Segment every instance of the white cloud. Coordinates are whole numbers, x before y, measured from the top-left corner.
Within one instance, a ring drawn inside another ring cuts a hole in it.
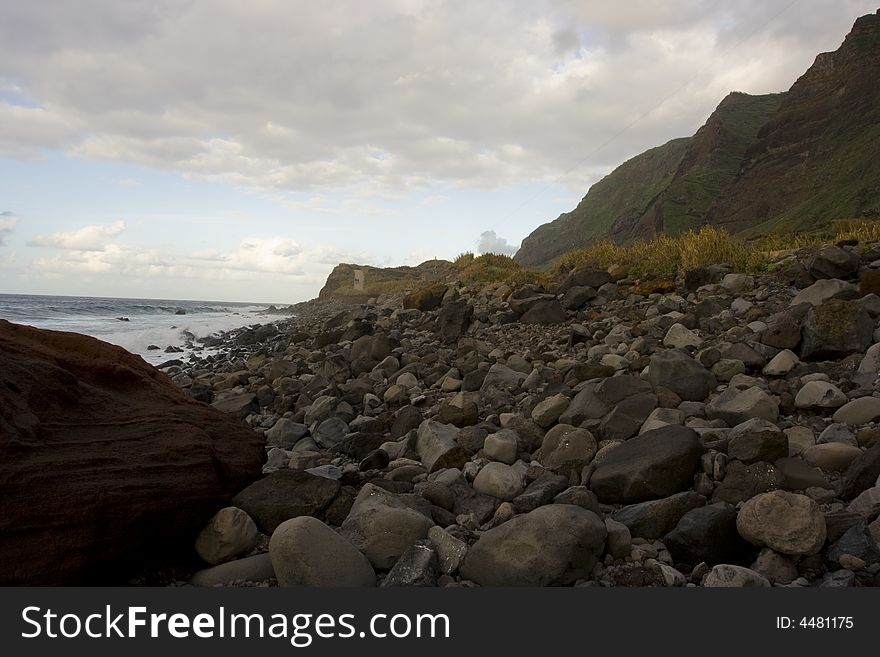
[[[14,229],[17,223],[17,219],[11,211],[0,212],[0,246],[5,246],[5,239]]]
[[[109,242],[119,236],[126,228],[124,220],[119,220],[109,225],[89,225],[74,231],[55,233],[43,236],[37,236],[29,242],[29,246],[46,247],[87,252],[98,252],[108,250]]]
[[[477,251],[481,254],[491,253],[502,255],[513,255],[517,250],[517,246],[509,243],[506,239],[498,236],[494,230],[481,232],[480,238],[477,243]]]
[[[805,0],[775,20],[781,6],[761,0],[697,0],[570,3],[563,0],[512,2],[342,1],[330,5],[267,0],[256,3],[156,0],[133,2],[48,0],[40,3],[5,3],[0,11],[0,83],[34,102],[26,106],[0,102],[0,155],[29,158],[54,149],[81,157],[130,163],[250,188],[316,196],[340,191],[352,198],[394,196],[435,184],[450,188],[488,189],[526,182],[559,181],[582,193],[594,170],[605,171],[650,146],[693,132],[725,94],[733,89],[756,93],[786,89],[808,66],[819,49],[835,49],[857,15],[874,11],[876,0]]]

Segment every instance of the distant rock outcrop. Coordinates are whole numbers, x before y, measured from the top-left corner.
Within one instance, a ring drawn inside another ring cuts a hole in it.
[[[34,329],[0,320],[0,497],[3,501],[0,525],[0,585],[49,585],[83,583],[123,583],[126,577],[171,555],[189,555],[198,531],[232,496],[259,476],[265,456],[262,438],[243,424],[218,411],[188,398],[163,374],[123,349],[83,335]]]

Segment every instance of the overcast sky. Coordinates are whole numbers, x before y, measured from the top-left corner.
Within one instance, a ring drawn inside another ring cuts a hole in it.
[[[379,265],[416,264],[431,257],[451,258],[463,251],[513,252],[532,229],[573,208],[591,184],[630,156],[676,137],[692,134],[730,90],[760,93],[786,90],[822,51],[836,50],[857,16],[876,11],[878,0],[634,0],[382,1],[206,0],[0,0],[0,292],[291,302],[314,297],[333,265],[340,261]]]

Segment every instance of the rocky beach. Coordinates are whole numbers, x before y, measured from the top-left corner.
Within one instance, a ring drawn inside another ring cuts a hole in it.
[[[212,341],[220,352],[152,368],[122,350],[88,338],[3,324],[1,334],[4,515],[1,548],[6,583],[123,582],[149,572],[143,583],[219,585],[412,586],[872,586],[880,584],[880,329],[880,244],[849,241],[781,255],[773,271],[757,276],[733,273],[722,262],[672,277],[623,277],[619,269],[574,268],[551,285],[464,284],[454,279],[354,303],[330,296],[294,306],[294,317],[227,333]]]

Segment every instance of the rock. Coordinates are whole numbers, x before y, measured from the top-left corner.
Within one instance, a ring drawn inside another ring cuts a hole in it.
[[[533,306],[521,316],[519,322],[527,324],[561,324],[567,321],[568,317],[564,309],[558,300],[550,300],[540,301]]]
[[[447,302],[442,307],[438,316],[435,330],[439,335],[443,344],[454,344],[461,338],[470,326],[474,312],[474,306],[463,300]]]
[[[846,403],[847,399],[846,395],[836,386],[828,382],[814,380],[806,383],[798,392],[795,398],[795,406],[798,408],[810,408],[814,407],[823,408],[837,408]]]
[[[806,427],[797,426],[786,429],[784,432],[787,436],[789,447],[789,456],[793,456],[801,454],[807,449],[816,444],[816,439],[813,431]]]
[[[853,353],[863,353],[871,343],[874,324],[864,306],[855,301],[845,301],[834,299],[812,308],[807,313],[802,329],[803,342],[800,356],[805,359],[826,359],[841,358]]]
[[[548,428],[556,423],[562,413],[568,408],[569,400],[564,394],[557,394],[543,400],[536,405],[532,411],[531,417],[537,424],[543,428]]]
[[[429,529],[428,538],[436,547],[439,563],[440,570],[443,574],[451,575],[457,572],[468,550],[468,544],[453,536],[445,530],[435,525]]]
[[[801,322],[808,309],[808,305],[800,305],[768,317],[766,321],[767,328],[761,335],[761,343],[779,349],[795,349],[801,342]]]
[[[798,570],[789,558],[767,548],[765,548],[760,551],[756,560],[752,565],[752,569],[764,576],[773,584],[789,584],[798,577]]]
[[[702,582],[702,586],[707,587],[771,587],[770,583],[764,576],[757,572],[746,567],[728,564],[719,564],[714,566],[704,578]]]
[[[420,540],[406,550],[382,582],[382,587],[432,587],[437,586],[437,582],[440,572],[440,568],[437,550],[430,540]]]
[[[632,536],[650,539],[660,538],[672,530],[686,513],[691,510],[705,505],[705,498],[692,491],[685,491],[663,499],[649,501],[623,507],[611,516],[614,520],[627,526]]]
[[[233,499],[234,505],[247,512],[261,530],[270,535],[284,521],[295,517],[318,515],[325,509],[336,496],[341,487],[338,481],[312,475],[303,471],[288,469],[269,474],[238,493]]]
[[[349,429],[348,424],[338,417],[331,417],[320,423],[314,432],[313,437],[316,443],[321,447],[328,449],[333,447],[342,442],[348,433]]]
[[[547,472],[530,483],[523,492],[512,500],[514,507],[518,513],[527,513],[539,507],[550,503],[558,495],[568,488],[568,477]]]
[[[676,562],[693,566],[702,562],[711,565],[722,563],[735,563],[746,559],[752,550],[750,545],[739,536],[736,527],[736,511],[731,505],[722,502],[693,508],[682,515],[675,527],[663,538],[663,542]]]
[[[449,287],[440,283],[434,283],[423,288],[404,297],[403,304],[403,309],[416,309],[425,312],[430,312],[439,308]]]
[[[763,369],[762,373],[766,376],[783,376],[788,373],[797,366],[800,362],[795,353],[788,349],[784,349],[771,359]]]
[[[596,298],[597,293],[594,288],[587,286],[574,286],[566,291],[561,301],[562,306],[566,309],[573,311],[578,310],[584,306],[590,300]]]
[[[511,465],[516,461],[518,446],[518,437],[514,431],[507,429],[502,430],[490,435],[486,437],[483,447],[484,453],[492,459],[506,464]]]
[[[439,423],[450,424],[460,428],[477,424],[479,420],[479,415],[477,403],[472,399],[473,393],[458,393],[442,404],[438,416]]]
[[[880,343],[877,343],[868,348],[865,355],[859,364],[858,371],[862,373],[875,374],[880,373]]]
[[[251,414],[259,411],[259,405],[255,394],[248,392],[240,392],[232,390],[219,393],[210,405],[217,410],[242,420]]]
[[[739,461],[732,461],[728,464],[724,478],[716,488],[712,497],[713,501],[723,501],[734,505],[760,494],[783,487],[784,479],[781,473],[770,463],[758,462],[746,465]]]
[[[578,472],[594,458],[597,451],[597,443],[591,432],[585,429],[577,429],[569,425],[559,424],[549,431],[544,437],[542,444],[535,457],[546,468],[567,476],[570,472]]]
[[[880,475],[880,441],[859,455],[849,452],[854,455],[847,468],[842,481],[842,493],[845,499],[852,498],[869,488],[875,485]]]
[[[522,476],[518,471],[507,465],[499,462],[490,462],[480,470],[473,483],[473,488],[478,492],[509,502],[523,491]]]
[[[791,305],[795,306],[806,303],[816,307],[834,298],[843,299],[851,299],[857,297],[857,288],[853,284],[843,281],[835,279],[823,279],[799,291],[791,301]]]
[[[606,440],[625,440],[637,434],[643,424],[657,405],[658,399],[656,395],[651,393],[638,395],[622,400],[612,410],[602,421],[599,429],[601,437]]]
[[[663,344],[668,347],[679,349],[683,349],[689,347],[698,347],[704,342],[698,335],[681,324],[677,322],[669,328],[663,340]]]
[[[669,349],[656,352],[651,358],[646,380],[654,387],[662,386],[675,392],[683,401],[702,401],[706,399],[717,384],[714,375],[687,354],[675,349]]]
[[[369,483],[361,488],[349,513],[341,528],[341,534],[368,558],[374,568],[382,570],[390,569],[407,549],[417,541],[426,537],[433,522],[423,514],[410,508],[395,495]]]
[[[754,287],[754,278],[745,274],[729,273],[723,277],[720,284],[724,289],[733,294],[739,294]]]
[[[266,443],[267,447],[278,447],[284,449],[289,450],[301,439],[308,433],[308,428],[306,425],[294,422],[286,418],[281,418],[266,433]]]
[[[263,553],[227,562],[220,565],[198,571],[192,577],[189,582],[192,586],[203,587],[232,586],[244,582],[263,582],[274,579],[276,577],[269,553]]]
[[[449,487],[454,497],[453,513],[457,516],[464,515],[473,517],[476,523],[483,524],[491,518],[499,504],[499,500],[492,496],[480,493],[467,484],[462,479],[453,482]]]
[[[842,471],[846,470],[854,460],[862,454],[861,450],[857,447],[841,443],[827,443],[814,445],[803,452],[803,459],[811,465],[818,467],[827,472]]]
[[[811,466],[799,458],[785,457],[775,461],[774,466],[783,478],[782,488],[791,491],[804,491],[810,488],[831,489],[830,484],[820,469]]]
[[[844,557],[861,560],[872,563],[877,563],[880,558],[880,546],[875,543],[865,522],[860,522],[850,528],[833,544],[829,546],[825,554],[826,562],[845,564]]]
[[[592,511],[596,513],[600,513],[600,506],[596,495],[585,486],[572,486],[557,495],[553,500],[555,504],[571,504]]]
[[[709,419],[721,419],[731,426],[740,424],[752,418],[758,418],[773,422],[777,421],[779,412],[777,403],[766,393],[759,388],[754,386],[743,390],[731,386],[709,402],[706,408],[706,414]]]
[[[228,505],[231,496],[259,476],[266,457],[262,437],[233,418],[186,396],[167,376],[121,348],[82,335],[41,330],[0,321],[0,492],[5,503],[0,522],[0,583],[7,585],[43,585],[121,583],[135,571],[170,558],[178,560],[192,553],[192,540],[218,509]]]
[[[511,392],[518,390],[520,386],[527,376],[499,363],[495,363],[489,370],[484,379],[480,389],[483,394],[490,390],[495,389]]]
[[[605,522],[607,534],[606,545],[606,552],[616,559],[624,559],[631,555],[632,545],[632,537],[629,528],[624,524],[606,517]]]
[[[258,539],[258,533],[256,525],[247,513],[237,507],[225,507],[215,514],[198,536],[195,543],[195,550],[204,561],[212,565],[217,565],[234,559],[239,556],[251,551],[256,546]]]
[[[416,442],[416,449],[423,464],[429,473],[440,469],[451,468],[461,468],[468,459],[468,454],[457,442],[459,431],[456,427],[440,423],[433,420],[424,420],[419,427]]]
[[[375,586],[376,580],[374,570],[367,558],[348,540],[319,520],[307,515],[282,522],[272,534],[269,544],[269,553],[280,586],[355,587],[366,587]]]
[[[773,491],[755,496],[744,504],[737,517],[737,528],[741,536],[754,545],[770,548],[777,552],[790,555],[805,555],[814,554],[819,551],[825,542],[827,534],[824,517],[815,501],[806,496],[782,491]]]
[[[858,398],[848,402],[842,406],[834,413],[833,418],[834,422],[844,423],[851,425],[860,425],[877,420],[880,416],[880,398],[870,396]]]
[[[462,576],[484,586],[530,586],[567,585],[589,575],[603,552],[606,538],[606,524],[594,513],[576,506],[553,504],[541,507],[527,514],[519,515],[501,525],[482,534],[469,551],[461,568]]]
[[[857,496],[848,506],[847,511],[860,514],[868,523],[880,514],[880,486],[875,486],[864,491]]]
[[[820,247],[807,266],[809,273],[818,279],[834,279],[845,278],[853,275],[859,270],[859,257],[857,253],[843,249],[835,245],[827,245]]]
[[[854,446],[859,446],[855,436],[846,424],[840,423],[833,423],[822,431],[817,440],[817,444],[838,443]]]
[[[576,286],[584,286],[598,289],[603,285],[613,281],[612,276],[605,270],[582,267],[579,267],[572,270],[559,285],[559,291],[564,293]]]
[[[682,410],[674,408],[656,408],[651,413],[639,429],[639,434],[668,425],[680,425],[684,424],[685,414]]]
[[[730,432],[727,453],[730,458],[735,459],[747,464],[759,461],[772,462],[788,455],[788,438],[776,425],[759,418],[753,418],[734,427]]]
[[[590,481],[590,487],[604,503],[631,503],[666,497],[688,488],[698,467],[703,448],[698,435],[690,428],[670,425],[643,434],[627,441],[609,453],[597,467]]]

